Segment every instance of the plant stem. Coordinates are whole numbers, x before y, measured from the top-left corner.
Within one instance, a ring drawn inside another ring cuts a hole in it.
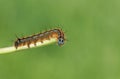
[[[17,49],[13,46],[8,47],[0,48],[0,54],[12,53],[16,51],[26,49],[30,49],[26,46],[22,46],[17,48]],[[51,38],[50,40],[45,40],[43,43],[39,42],[36,43],[36,47],[34,44],[30,44],[30,48],[32,48],[46,45],[53,43],[57,41],[55,38]]]

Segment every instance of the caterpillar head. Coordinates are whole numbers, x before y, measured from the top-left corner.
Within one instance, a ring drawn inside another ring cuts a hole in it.
[[[61,46],[63,45],[65,41],[64,37],[59,37],[58,40],[58,45]]]

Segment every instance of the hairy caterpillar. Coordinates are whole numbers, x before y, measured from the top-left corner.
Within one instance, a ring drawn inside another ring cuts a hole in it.
[[[30,44],[34,44],[36,47],[36,43],[39,42],[44,43],[45,40],[50,40],[51,38],[55,38],[56,39],[59,46],[63,45],[65,40],[64,33],[61,29],[51,29],[53,30],[44,31],[46,32],[36,34],[31,36],[21,38],[17,38],[17,39],[14,43],[15,48],[17,49],[19,47],[27,45],[29,48],[30,46]]]

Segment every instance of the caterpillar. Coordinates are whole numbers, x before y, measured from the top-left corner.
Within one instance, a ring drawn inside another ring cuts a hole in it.
[[[39,42],[44,43],[44,40],[50,40],[51,38],[55,38],[57,40],[57,44],[60,46],[62,46],[63,45],[65,40],[64,33],[62,30],[63,29],[51,29],[53,30],[49,30],[42,33],[35,34],[31,36],[20,38],[17,37],[17,39],[14,43],[15,48],[17,49],[19,47],[27,45],[28,49],[30,46],[30,44],[34,44],[36,47],[36,43]]]

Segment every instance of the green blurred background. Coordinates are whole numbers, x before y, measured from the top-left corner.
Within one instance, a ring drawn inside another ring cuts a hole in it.
[[[42,47],[35,48],[27,50],[19,51],[9,54],[0,55],[0,79],[120,79],[120,21],[120,0],[0,0],[0,47],[12,46],[16,38],[15,35],[21,37],[26,36],[53,28],[60,26],[65,32],[66,38],[69,40],[65,42],[64,47],[60,47],[55,44],[53,44]]]

